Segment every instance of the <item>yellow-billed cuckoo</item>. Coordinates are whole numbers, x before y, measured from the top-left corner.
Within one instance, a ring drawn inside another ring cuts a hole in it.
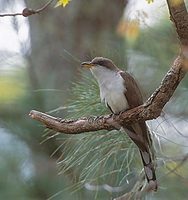
[[[90,62],[83,62],[81,65],[84,67],[89,68],[99,84],[101,101],[105,102],[106,106],[108,106],[112,113],[117,114],[121,112],[138,106],[143,104],[143,100],[142,95],[138,86],[136,82],[132,76],[128,73],[121,70],[109,59],[101,57],[96,57]],[[151,186],[151,190],[157,190],[157,184],[154,165],[152,149],[152,143],[148,129],[146,124],[143,120],[142,122],[138,122],[127,126],[127,125],[123,126],[123,127],[133,141],[138,147],[140,152],[144,167],[145,174],[148,182]]]

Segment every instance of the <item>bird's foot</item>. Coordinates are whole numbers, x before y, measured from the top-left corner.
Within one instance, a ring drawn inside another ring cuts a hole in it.
[[[59,117],[58,118],[57,116],[56,121],[61,122],[63,121],[63,119]]]
[[[110,118],[111,116],[114,121],[116,117],[116,116],[120,114],[113,113],[111,115],[110,113]]]
[[[103,117],[101,116],[92,116],[88,118],[88,120],[90,123],[95,122],[101,119]]]

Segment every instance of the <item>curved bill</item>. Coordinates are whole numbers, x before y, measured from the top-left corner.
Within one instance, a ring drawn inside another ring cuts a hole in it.
[[[83,62],[82,61],[81,66],[85,68],[90,68],[94,66],[94,64],[90,62]]]

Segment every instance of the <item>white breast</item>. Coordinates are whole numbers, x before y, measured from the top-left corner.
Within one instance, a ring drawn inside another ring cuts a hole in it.
[[[101,101],[104,101],[106,105],[108,104],[114,113],[118,113],[127,109],[128,108],[128,104],[125,96],[124,93],[126,89],[124,85],[124,80],[119,73],[115,72],[111,70],[105,69],[102,67],[97,66],[99,67],[95,68],[90,69],[97,80],[99,84]]]

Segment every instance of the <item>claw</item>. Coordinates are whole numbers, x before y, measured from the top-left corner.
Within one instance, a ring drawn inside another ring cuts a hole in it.
[[[95,121],[96,121],[102,117],[100,116],[92,116],[88,118],[88,121],[91,123]]]
[[[58,117],[55,119],[59,122],[61,122],[65,119],[63,119],[59,117]]]
[[[117,115],[116,113],[112,113],[111,115],[110,113],[110,117],[112,117],[113,121],[118,114],[119,116],[119,112]]]

